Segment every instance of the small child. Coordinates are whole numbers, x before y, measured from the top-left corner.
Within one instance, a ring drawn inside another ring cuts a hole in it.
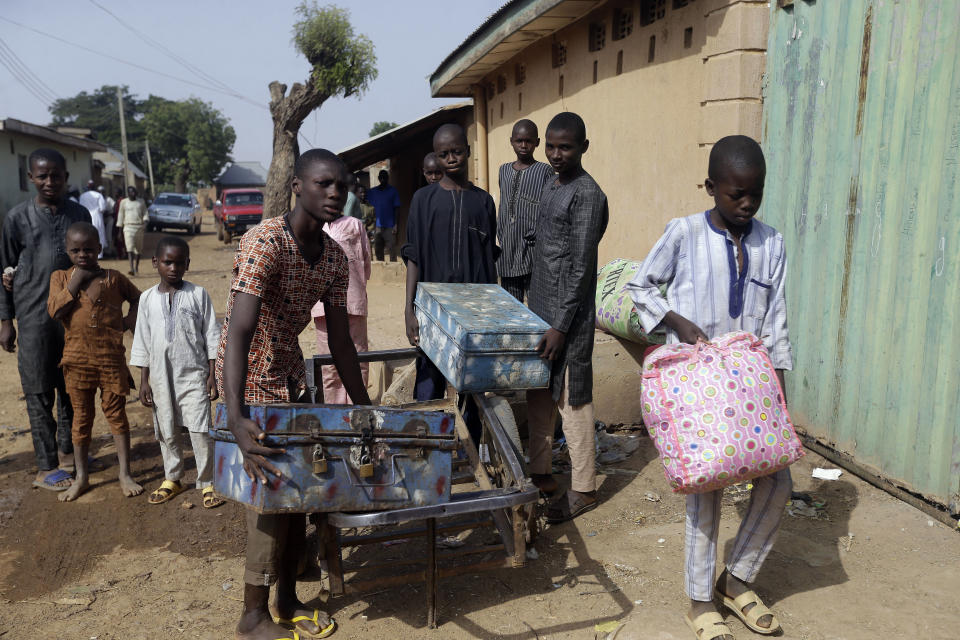
[[[407,243],[401,248],[401,256],[407,264],[407,279],[405,313],[406,333],[411,345],[419,345],[419,325],[415,316],[413,303],[418,282],[465,283],[496,283],[495,262],[499,249],[496,245],[496,213],[492,196],[469,181],[467,160],[471,154],[464,130],[456,124],[445,124],[436,131],[433,140],[434,150],[445,174],[439,182],[421,188],[414,194],[407,223]],[[422,401],[444,398],[447,382],[442,373],[426,357],[420,356],[416,363],[415,400]],[[476,439],[480,434],[479,416],[469,396],[464,409],[464,419]]]
[[[422,167],[424,177],[428,185],[439,182],[443,177],[443,170],[439,160],[434,152],[430,152],[424,156]]]
[[[549,523],[565,522],[596,507],[594,411],[592,403],[592,354],[594,341],[598,248],[608,222],[608,199],[595,181],[582,167],[581,158],[589,146],[584,121],[576,113],[562,112],[551,120],[546,131],[546,155],[557,175],[544,189],[537,225],[537,242],[532,261],[529,308],[551,325],[537,348],[543,358],[553,362],[549,389],[527,391],[531,480],[547,496],[556,496],[560,486],[551,474],[552,446],[556,413],[559,408],[571,460],[571,489],[553,501],[546,514]]]
[[[639,312],[644,329],[649,332],[664,325],[670,343],[707,341],[732,331],[749,331],[763,340],[783,387],[783,371],[792,369],[792,356],[787,330],[784,279],[786,263],[782,234],[754,218],[762,200],[765,176],[765,160],[758,142],[739,134],[720,139],[711,150],[705,188],[716,204],[711,210],[671,221],[627,289]],[[732,556],[718,581],[714,583],[722,490],[687,496],[685,586],[692,605],[686,621],[699,639],[712,640],[733,638],[713,604],[715,590],[721,593],[724,604],[752,630],[765,634],[777,632],[780,623],[747,585],[755,579],[772,546],[793,487],[789,468],[754,480],[750,502],[732,547]],[[665,299],[660,290],[661,285],[669,285]]]
[[[180,237],[164,236],[157,244],[152,262],[160,277],[160,283],[141,294],[129,364],[141,368],[139,399],[143,405],[154,409],[155,436],[159,442],[164,465],[165,481],[147,498],[150,504],[163,504],[184,490],[180,482],[185,472],[179,430],[185,427],[189,432],[197,469],[197,488],[201,490],[203,507],[213,508],[224,503],[213,492],[213,442],[208,433],[211,426],[210,402],[218,397],[214,367],[220,334],[211,298],[205,289],[182,279],[189,266],[189,245]]]
[[[124,495],[129,497],[139,495],[144,489],[131,478],[129,464],[130,441],[128,420],[125,411],[126,398],[132,381],[125,363],[124,331],[134,329],[140,291],[124,276],[115,270],[103,270],[96,259],[102,250],[97,228],[87,222],[75,222],[66,231],[66,252],[73,265],[71,269],[53,272],[50,279],[48,311],[51,317],[63,323],[65,330],[63,356],[61,361],[66,389],[74,409],[72,436],[75,453],[76,476],[72,485],[58,497],[60,501],[73,501],[89,488],[88,456],[95,413],[94,402],[97,389],[101,391],[101,407],[113,434],[119,460],[119,483]],[[128,315],[122,316],[122,302],[129,304]]]
[[[325,223],[323,229],[343,250],[348,259],[349,281],[346,306],[349,320],[349,332],[358,353],[368,351],[367,314],[368,310],[366,283],[371,277],[371,245],[362,220],[343,213],[331,222]],[[327,404],[352,404],[334,365],[322,366],[323,402]],[[329,340],[323,300],[319,300],[312,309],[318,341],[318,354],[329,354]],[[368,380],[369,363],[360,363],[364,386]]]
[[[537,220],[541,197],[545,184],[554,177],[554,171],[550,165],[534,160],[534,154],[540,143],[537,125],[529,119],[523,119],[514,124],[510,140],[511,145],[517,157],[516,161],[503,164],[499,170],[500,204],[498,220],[498,239],[502,252],[497,264],[502,287],[523,303],[530,287],[532,258],[535,244]]]

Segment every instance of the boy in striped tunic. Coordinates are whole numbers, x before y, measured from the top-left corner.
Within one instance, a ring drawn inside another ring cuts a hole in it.
[[[502,251],[497,267],[502,287],[523,303],[531,282],[531,264],[536,235],[536,228],[541,195],[545,184],[555,174],[551,166],[534,160],[534,153],[540,143],[536,124],[528,119],[522,119],[514,125],[510,140],[517,157],[515,161],[503,164],[499,170],[500,203],[498,225],[498,241]]]
[[[705,188],[716,204],[712,210],[669,221],[664,233],[626,289],[637,307],[643,327],[648,332],[662,325],[667,329],[668,342],[694,344],[699,340],[707,341],[732,331],[748,331],[763,339],[783,388],[783,371],[793,368],[787,329],[785,294],[786,257],[780,232],[754,218],[762,200],[766,165],[759,143],[743,135],[723,137],[711,150]],[[714,593],[718,591],[724,604],[752,630],[768,636],[780,628],[778,620],[750,588],[773,545],[792,486],[789,468],[754,480],[750,501],[724,571],[715,582],[716,552],[720,521],[722,490],[686,496],[686,548],[685,587],[692,604],[686,622],[701,640],[732,640],[733,636],[713,605]],[[669,284],[665,298],[659,288]]]

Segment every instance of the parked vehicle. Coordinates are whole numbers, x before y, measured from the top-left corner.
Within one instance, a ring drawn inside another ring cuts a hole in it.
[[[148,208],[148,220],[147,229],[151,231],[160,230],[164,228],[177,228],[186,230],[191,235],[200,232],[202,221],[202,210],[195,196],[190,194],[168,193],[160,193]]]
[[[255,226],[261,222],[263,210],[263,193],[256,189],[226,189],[222,192],[221,199],[214,204],[214,215],[218,238],[228,244],[237,236],[242,235],[246,230]]]

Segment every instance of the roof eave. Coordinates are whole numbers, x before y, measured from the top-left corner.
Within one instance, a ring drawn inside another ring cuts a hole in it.
[[[579,19],[601,4],[605,0],[513,0],[500,9],[475,31],[441,63],[430,77],[431,96],[436,97],[459,97],[472,95],[471,87],[479,82],[487,74],[501,65],[503,57],[511,57],[522,51],[535,42],[549,36]],[[501,61],[483,60],[492,54]],[[552,11],[554,15],[549,17],[544,15]],[[536,21],[544,24],[531,25]]]
[[[0,131],[7,131],[37,138],[64,145],[91,151],[103,151],[107,149],[106,145],[87,139],[61,133],[49,128],[12,118],[0,119]]]

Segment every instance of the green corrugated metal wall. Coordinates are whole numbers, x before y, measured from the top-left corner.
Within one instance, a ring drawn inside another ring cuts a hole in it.
[[[791,412],[799,427],[896,483],[960,512],[960,223],[960,0],[796,0],[791,10],[771,7],[764,108],[764,146],[769,165],[761,217],[784,233],[789,259],[788,302],[796,368],[787,378]]]

